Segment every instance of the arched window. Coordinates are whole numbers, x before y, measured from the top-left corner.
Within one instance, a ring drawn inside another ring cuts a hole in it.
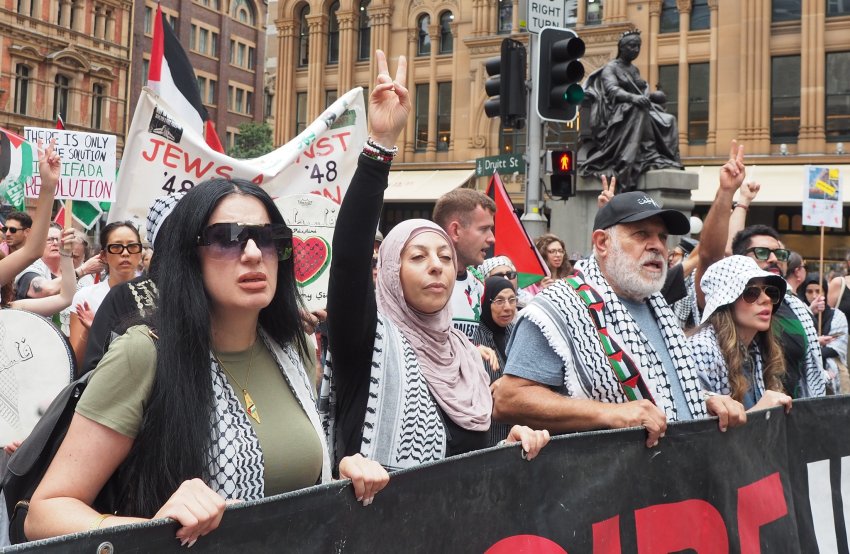
[[[105,90],[103,85],[99,84],[94,84],[92,90],[91,119],[91,127],[94,129],[102,129],[102,119]]]
[[[498,11],[497,15],[498,19],[497,24],[497,32],[501,34],[504,33],[510,33],[512,30],[513,8],[513,0],[499,0],[498,5]]]
[[[14,106],[14,111],[19,114],[23,115],[27,114],[30,86],[30,68],[23,64],[16,64],[16,72]]]
[[[429,15],[425,14],[420,16],[417,22],[418,36],[418,42],[417,55],[422,56],[430,54],[431,50],[431,40],[429,30],[431,19]]]
[[[371,53],[371,24],[367,9],[371,0],[361,0],[359,5],[358,16],[358,60],[369,60]]]
[[[70,79],[62,74],[57,74],[54,80],[54,96],[53,119],[55,122],[61,115],[67,121],[70,91]]]
[[[231,17],[236,20],[247,25],[252,26],[256,26],[256,16],[254,8],[250,0],[232,0],[230,12]]]
[[[451,11],[445,11],[440,16],[440,42],[439,53],[442,54],[452,53],[453,49],[453,37],[451,28],[451,24],[455,18]]]
[[[309,61],[309,54],[308,50],[309,44],[309,28],[307,20],[310,10],[309,5],[305,5],[301,10],[299,16],[299,35],[298,58],[298,66],[303,67],[307,65]]]
[[[339,2],[335,1],[330,5],[328,15],[328,55],[327,60],[328,64],[337,64],[339,61],[339,22],[337,17],[337,13],[339,8]]]

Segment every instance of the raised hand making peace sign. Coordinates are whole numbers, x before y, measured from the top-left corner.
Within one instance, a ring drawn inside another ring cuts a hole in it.
[[[381,145],[390,148],[396,144],[399,135],[406,124],[412,108],[409,93],[406,87],[407,63],[406,57],[400,55],[395,80],[391,79],[385,53],[377,49],[376,54],[378,73],[375,85],[370,95],[368,120],[372,139]]]

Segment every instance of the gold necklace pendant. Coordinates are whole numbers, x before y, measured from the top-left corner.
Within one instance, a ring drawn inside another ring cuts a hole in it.
[[[261,423],[260,417],[257,409],[255,404],[247,390],[243,388],[242,390],[245,403],[245,407],[247,414],[259,424]]]

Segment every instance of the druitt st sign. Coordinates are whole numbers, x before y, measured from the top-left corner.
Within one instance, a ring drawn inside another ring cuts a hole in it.
[[[486,176],[491,176],[496,172],[505,175],[525,172],[525,163],[522,157],[518,155],[505,154],[507,155],[492,156],[477,158],[475,174],[477,177]]]

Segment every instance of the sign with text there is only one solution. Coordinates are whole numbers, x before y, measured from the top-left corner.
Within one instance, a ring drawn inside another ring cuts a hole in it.
[[[538,34],[544,27],[554,27],[561,28],[565,27],[566,19],[566,4],[565,0],[528,0],[527,5],[526,23],[528,32]]]
[[[525,172],[525,163],[522,156],[509,154],[494,156],[476,158],[476,168],[475,173],[477,177],[486,176],[490,176],[497,172],[503,175]]]

